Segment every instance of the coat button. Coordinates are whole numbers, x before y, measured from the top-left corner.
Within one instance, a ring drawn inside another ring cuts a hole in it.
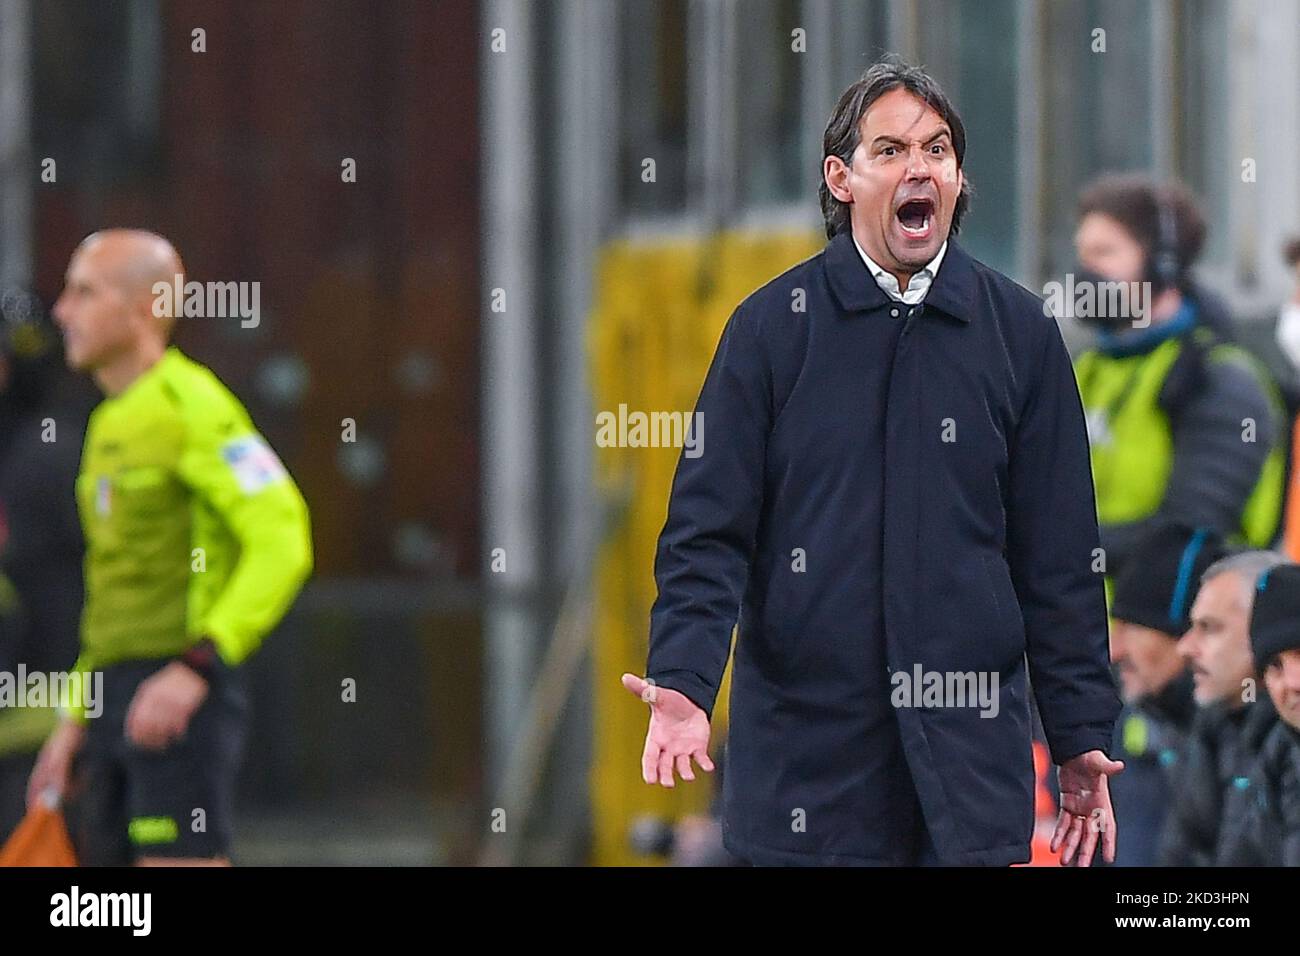
[[[900,311],[896,308],[892,308],[890,313],[892,317],[898,317]]]

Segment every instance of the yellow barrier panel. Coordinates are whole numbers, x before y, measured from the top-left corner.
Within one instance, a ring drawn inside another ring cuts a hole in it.
[[[820,249],[825,241],[815,232],[788,234],[723,232],[706,238],[665,241],[618,241],[606,246],[597,262],[595,303],[588,336],[593,411],[618,414],[621,403],[630,412],[691,412],[725,321],[747,294]],[[596,486],[609,499],[627,502],[601,546],[596,567],[594,623],[594,742],[590,786],[593,821],[593,864],[618,865],[652,862],[631,847],[630,832],[634,820],[647,815],[671,822],[686,814],[706,812],[712,794],[711,777],[698,771],[695,784],[679,784],[671,791],[641,782],[640,761],[649,714],[618,682],[622,672],[645,673],[650,608],[654,599],[653,560],[680,448],[596,447]],[[730,666],[714,712],[714,749],[725,730]]]

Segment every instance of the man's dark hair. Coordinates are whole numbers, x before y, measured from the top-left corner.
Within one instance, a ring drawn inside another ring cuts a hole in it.
[[[1300,261],[1300,236],[1295,236],[1286,243],[1283,250],[1284,258],[1288,266],[1294,268]]]
[[[853,154],[860,142],[860,122],[868,110],[879,98],[895,89],[904,89],[931,107],[949,126],[958,168],[962,167],[966,145],[964,125],[956,109],[936,81],[920,68],[891,57],[874,64],[842,94],[824,131],[822,164],[827,156],[835,155],[851,167]],[[836,199],[830,192],[823,175],[819,188],[819,197],[828,239],[832,238],[849,224],[849,206]],[[956,203],[951,224],[951,234],[957,234],[962,219],[970,203],[971,187],[963,176],[963,184]]]
[[[1115,220],[1142,246],[1149,272],[1162,239],[1160,219],[1162,206],[1172,218],[1174,235],[1163,239],[1167,244],[1172,239],[1170,250],[1175,258],[1180,282],[1185,281],[1187,273],[1201,252],[1206,234],[1206,223],[1194,197],[1187,187],[1177,181],[1161,185],[1144,173],[1108,174],[1086,186],[1080,195],[1077,210],[1080,219],[1091,213],[1098,213]]]

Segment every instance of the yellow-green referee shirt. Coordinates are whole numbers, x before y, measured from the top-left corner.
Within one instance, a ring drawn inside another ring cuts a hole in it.
[[[160,360],[119,394],[103,400],[90,417],[77,484],[78,504],[86,542],[85,571],[86,599],[82,620],[82,650],[75,670],[92,671],[123,661],[175,656],[204,637],[212,638],[223,661],[234,666],[245,659],[286,612],[313,565],[309,515],[303,496],[279,459],[256,430],[243,406],[212,372],[170,346]],[[85,720],[78,701],[68,702],[72,717]]]

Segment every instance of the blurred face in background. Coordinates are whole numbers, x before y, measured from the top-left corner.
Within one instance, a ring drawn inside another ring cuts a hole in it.
[[[853,235],[866,253],[884,269],[896,275],[910,276],[930,262],[948,236],[963,177],[957,162],[948,125],[932,107],[903,88],[896,88],[876,99],[859,122],[860,140],[849,168],[836,156],[827,156],[823,164],[827,184],[835,198],[850,205],[850,221]]]
[[[1264,672],[1264,681],[1269,694],[1281,719],[1294,729],[1300,730],[1300,649],[1289,649],[1280,653],[1269,663]]]
[[[1283,304],[1275,333],[1278,344],[1296,372],[1300,375],[1300,258],[1290,264],[1296,279],[1296,286],[1291,299]]]
[[[65,354],[68,365],[74,369],[90,371],[110,363],[133,348],[136,334],[131,312],[138,307],[129,284],[121,282],[121,269],[113,250],[100,242],[91,242],[74,252],[65,277],[65,286],[54,307],[54,317],[64,336]],[[150,307],[152,299],[147,299],[146,308]]]
[[[1157,695],[1186,669],[1186,662],[1179,652],[1176,637],[1154,629],[1125,621],[1114,620],[1111,629],[1111,657],[1120,678],[1123,695],[1126,702]]]
[[[1145,253],[1143,247],[1120,222],[1102,213],[1092,212],[1081,218],[1075,234],[1075,246],[1078,263],[1084,268],[1114,282],[1131,282],[1143,280],[1145,272]]]
[[[1252,583],[1234,571],[1225,571],[1202,583],[1191,611],[1192,626],[1178,642],[1178,649],[1192,667],[1196,703],[1204,707],[1218,702],[1234,708],[1244,704],[1242,697],[1244,682],[1255,674],[1248,629]]]

